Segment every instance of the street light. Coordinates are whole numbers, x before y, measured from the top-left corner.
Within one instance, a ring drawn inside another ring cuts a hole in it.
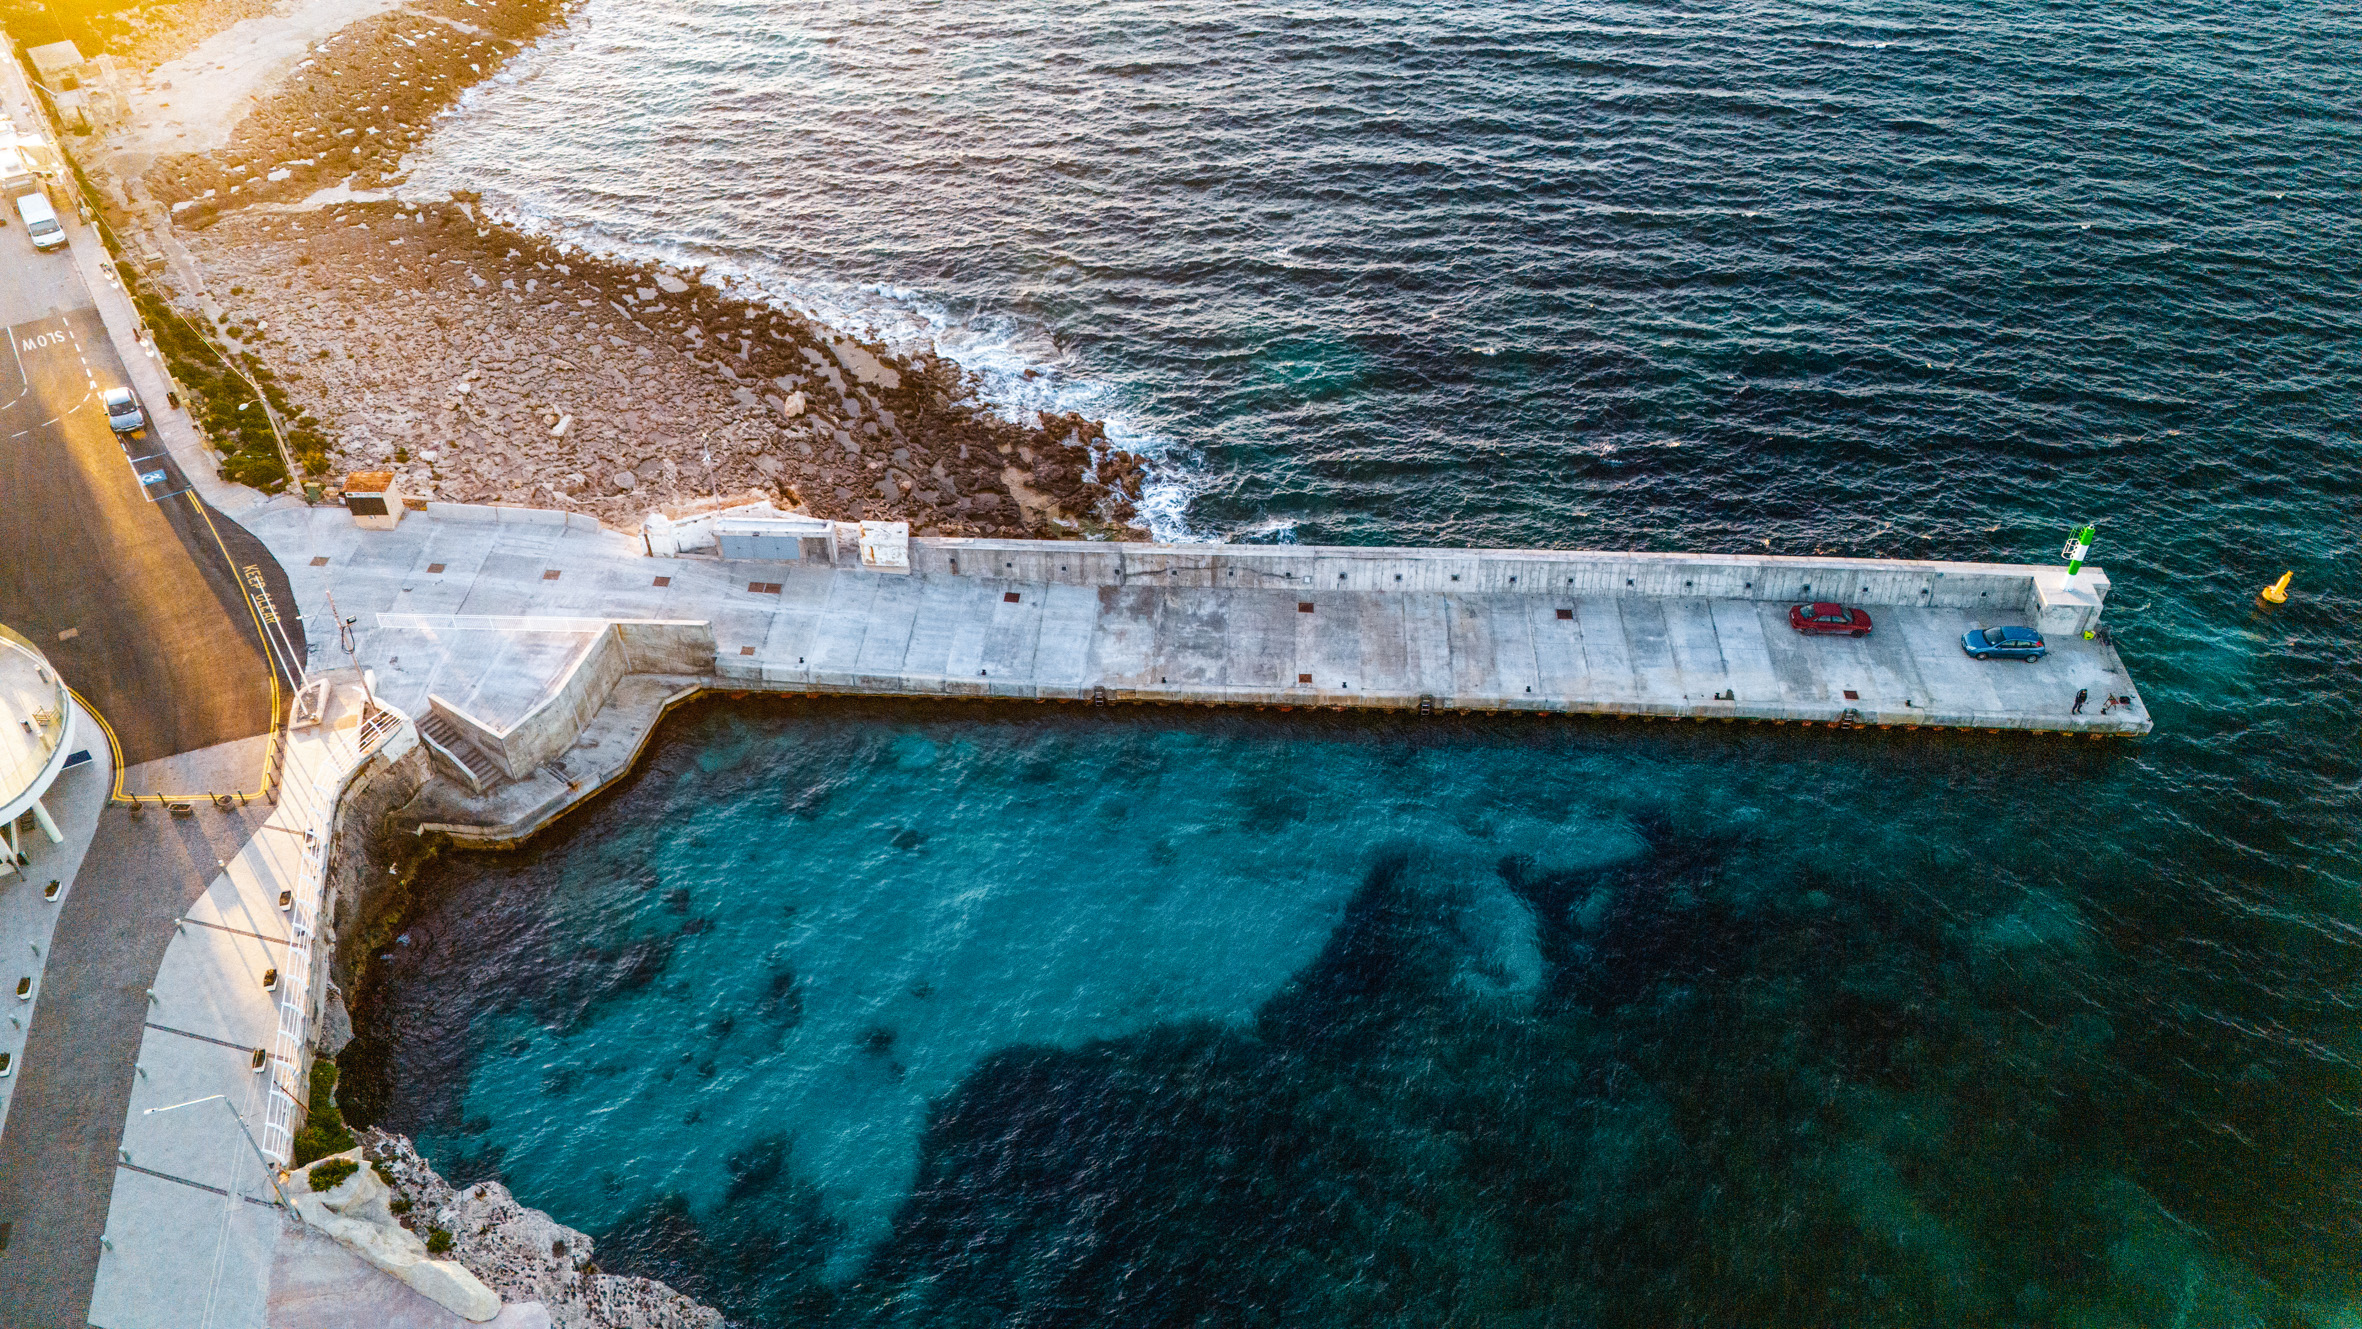
[[[241,1133],[261,1164],[281,1207],[291,1207],[277,1179],[276,1170],[254,1141],[242,1116],[223,1093],[176,1104],[144,1110],[143,1115],[150,1115],[220,1100],[231,1114]]]

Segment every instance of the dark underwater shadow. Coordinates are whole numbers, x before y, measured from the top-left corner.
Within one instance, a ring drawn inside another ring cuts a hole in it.
[[[697,1214],[676,1198],[652,1206],[601,1239],[607,1267],[661,1276],[747,1324],[900,1326],[1623,1325],[2297,1324],[2292,1305],[2225,1247],[2152,1201],[2094,1122],[2142,1093],[2096,1052],[2088,1026],[2031,1026],[2018,1005],[2061,1002],[2036,965],[1981,979],[1992,958],[1936,911],[1913,911],[1844,879],[1795,873],[1768,893],[1744,841],[1682,833],[1660,817],[1636,826],[1648,848],[1627,861],[1569,873],[1504,859],[1498,878],[1528,909],[1544,968],[1538,988],[1509,999],[1466,982],[1482,944],[1469,927],[1472,884],[1402,851],[1377,855],[1324,948],[1244,1028],[1189,1022],[1075,1048],[1010,1047],[989,1058],[933,1108],[912,1193],[850,1280],[823,1277],[842,1237],[784,1141],[765,1141],[732,1159],[728,1199]]]

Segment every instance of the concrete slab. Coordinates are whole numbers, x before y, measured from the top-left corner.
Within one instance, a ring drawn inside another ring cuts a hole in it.
[[[215,793],[242,792],[257,798],[265,786],[265,767],[271,751],[272,736],[263,734],[136,764],[125,771],[124,788],[127,796],[199,798]]]
[[[1442,709],[1521,709],[1840,724],[1929,725],[2134,735],[2149,725],[2139,707],[2098,715],[2101,698],[2137,694],[2106,639],[2052,633],[2052,656],[2036,667],[1968,661],[1957,644],[1963,630],[2035,617],[2037,569],[2030,566],[1562,552],[1152,547],[1079,543],[914,540],[909,577],[791,563],[647,558],[638,542],[611,532],[433,518],[406,521],[403,539],[423,529],[448,582],[465,570],[467,611],[533,617],[651,613],[712,623],[718,651],[716,685],[886,694],[1149,700],[1225,704],[1414,707],[1426,696]],[[384,534],[360,531],[336,510],[275,510],[256,518],[256,532],[295,567],[299,596],[326,593],[297,553],[324,551],[344,611],[397,612],[410,590],[388,569],[406,558],[367,553]],[[507,643],[364,633],[359,655],[408,679],[418,651],[440,653],[436,669],[507,681],[513,706],[527,706],[552,669]],[[1800,638],[1783,618],[1790,599],[1843,587],[1872,607],[1879,627],[1868,639]],[[2073,592],[2095,606],[2106,592],[2105,573],[2089,568]],[[2094,697],[2084,716],[2067,714],[2077,688]]]
[[[182,1329],[201,1324],[246,1326],[264,1323],[272,1247],[283,1222],[274,1208],[128,1167],[119,1169],[87,1322],[97,1329]]]

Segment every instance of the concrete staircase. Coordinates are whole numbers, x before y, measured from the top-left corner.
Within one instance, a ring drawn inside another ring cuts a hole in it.
[[[447,762],[476,793],[484,793],[503,778],[503,773],[488,756],[443,716],[430,710],[419,723],[419,733],[429,748]]]

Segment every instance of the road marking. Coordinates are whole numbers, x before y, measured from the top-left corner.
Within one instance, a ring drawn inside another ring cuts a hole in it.
[[[10,340],[12,352],[18,371],[20,381],[29,392],[30,386],[29,375],[26,374],[22,363],[21,354],[17,347],[17,339],[13,334],[13,328]]]

